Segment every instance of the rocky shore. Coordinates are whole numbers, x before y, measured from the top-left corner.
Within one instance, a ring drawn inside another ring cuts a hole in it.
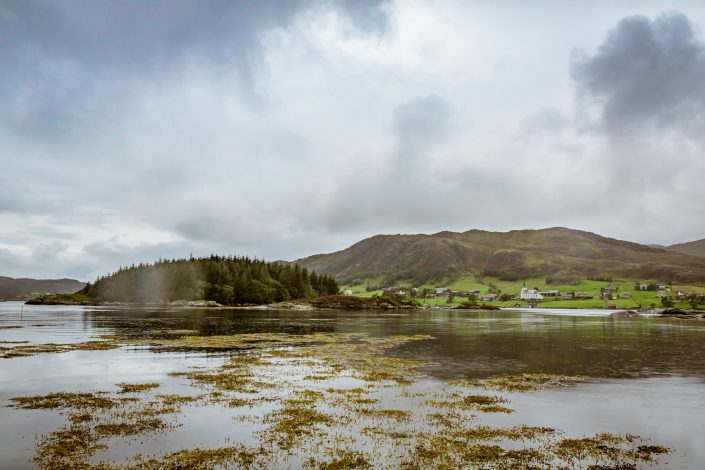
[[[614,317],[647,317],[668,318],[691,319],[705,319],[705,311],[701,310],[691,309],[686,310],[675,308],[650,308],[652,309],[631,310],[616,312],[610,315]]]

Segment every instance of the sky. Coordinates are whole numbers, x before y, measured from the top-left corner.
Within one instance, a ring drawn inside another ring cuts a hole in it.
[[[213,253],[247,255],[272,260],[292,260],[313,254],[336,251],[372,235],[478,229],[498,231],[564,226],[643,243],[669,244],[705,238],[705,1],[576,1],[368,0],[206,1],[0,0],[0,275],[15,277],[69,277],[89,281],[130,263]]]

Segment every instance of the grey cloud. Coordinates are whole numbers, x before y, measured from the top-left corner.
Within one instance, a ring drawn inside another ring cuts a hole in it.
[[[322,0],[290,0],[283,2],[271,0],[232,2],[213,0],[204,2],[190,1],[78,1],[30,0],[0,3],[0,61],[3,65],[0,87],[5,103],[0,112],[0,122],[19,135],[69,144],[84,137],[83,133],[97,122],[120,125],[121,109],[135,89],[146,83],[157,88],[165,81],[179,80],[192,66],[213,68],[222,75],[236,71],[243,86],[252,82],[252,69],[259,63],[260,35],[270,28],[287,26],[298,13],[317,6],[336,7],[367,31],[382,30],[386,20],[382,0],[351,1],[341,0],[328,4]]]
[[[407,233],[476,228],[499,229],[567,225],[640,241],[676,241],[703,236],[702,148],[681,135],[702,139],[700,130],[702,48],[688,19],[678,14],[625,18],[602,42],[600,49],[572,61],[572,80],[566,75],[571,65],[570,44],[593,44],[628,10],[599,2],[595,23],[544,28],[496,11],[478,30],[467,27],[476,12],[472,1],[408,2],[320,0],[222,2],[52,1],[0,2],[0,34],[2,70],[0,81],[0,275],[69,276],[87,280],[123,265],[165,257],[233,253],[287,260],[339,248],[376,233]],[[643,220],[659,220],[664,212],[687,222],[680,228],[658,223],[644,233]],[[705,8],[691,2],[690,16],[705,14]],[[532,74],[512,74],[529,63],[536,67]],[[555,48],[556,33],[567,39]],[[495,66],[498,57],[507,64],[501,70]]]
[[[332,233],[344,233],[348,231],[363,230],[370,232],[399,232],[405,229],[434,231],[439,226],[447,227],[448,219],[461,212],[458,188],[452,184],[450,178],[444,179],[444,166],[436,162],[436,157],[446,152],[447,140],[453,135],[453,109],[444,99],[433,92],[403,102],[393,108],[391,119],[395,146],[387,158],[380,159],[379,165],[356,178],[350,178],[312,214],[307,214]]]
[[[653,19],[643,16],[625,17],[609,35],[594,55],[583,55],[575,59],[570,72],[580,95],[600,103],[603,129],[614,135],[651,123],[666,127],[683,125],[695,119],[702,121],[705,104],[705,46],[696,36],[694,26],[684,14],[670,11]]]
[[[351,1],[336,0],[333,4],[337,6],[341,6],[348,14],[354,23],[364,31],[379,34],[384,33],[388,26],[388,17],[385,8],[390,3],[386,0],[349,0]]]
[[[520,123],[520,137],[529,139],[546,135],[552,136],[556,133],[564,130],[569,127],[570,123],[569,119],[559,110],[554,108],[543,108],[533,114],[522,119]]]
[[[411,164],[428,153],[430,148],[438,139],[442,138],[451,114],[450,106],[434,93],[424,97],[417,98],[396,107],[394,114],[394,129],[399,143],[397,151],[401,165],[406,163]]]
[[[32,250],[32,257],[39,260],[46,261],[50,261],[58,257],[69,248],[69,244],[56,241],[49,243],[44,243],[37,246]]]
[[[85,245],[82,250],[83,255],[79,261],[68,267],[70,272],[84,280],[90,281],[93,277],[114,271],[120,266],[126,266],[143,262],[153,262],[160,258],[166,259],[181,258],[190,254],[199,255],[206,254],[205,250],[199,250],[198,245],[184,241],[145,243],[130,245],[121,242],[116,236],[108,239],[100,240]]]

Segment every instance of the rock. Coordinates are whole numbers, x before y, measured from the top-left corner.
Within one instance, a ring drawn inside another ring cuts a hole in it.
[[[281,302],[277,303],[270,304],[266,306],[267,309],[276,310],[288,310],[305,311],[312,310],[315,308],[311,305],[306,303],[288,302]]]
[[[685,316],[689,315],[683,310],[676,308],[668,308],[662,311],[661,314],[663,316]]]
[[[629,318],[634,317],[639,317],[640,315],[639,313],[635,311],[629,310],[630,311],[616,312],[611,314],[610,316],[613,317],[625,317]]]

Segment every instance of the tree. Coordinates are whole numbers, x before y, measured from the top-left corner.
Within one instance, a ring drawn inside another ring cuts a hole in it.
[[[661,298],[661,303],[664,307],[669,308],[673,307],[674,304],[673,303],[669,297],[665,296]]]

